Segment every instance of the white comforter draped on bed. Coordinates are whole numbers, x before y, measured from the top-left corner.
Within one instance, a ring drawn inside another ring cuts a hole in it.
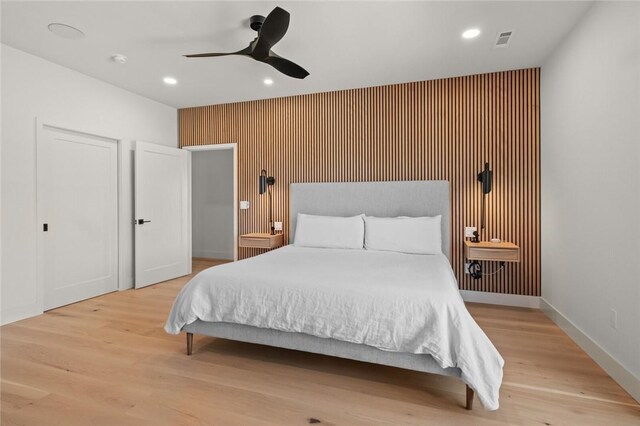
[[[178,334],[183,326],[196,320],[235,323],[290,332],[297,332],[371,346],[388,351],[431,355],[442,368],[459,367],[462,373],[462,380],[475,390],[485,408],[492,410],[498,409],[499,388],[502,380],[503,360],[491,342],[469,314],[459,293],[453,272],[445,255],[411,255],[379,251],[299,248],[288,246],[239,262],[226,264],[205,270],[192,279],[179,293],[165,326],[166,332]]]

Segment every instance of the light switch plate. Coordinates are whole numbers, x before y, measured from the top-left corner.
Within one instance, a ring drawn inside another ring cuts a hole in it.
[[[243,210],[249,209],[250,205],[250,202],[248,201],[240,201],[240,209]]]
[[[283,227],[283,223],[281,222],[276,222],[278,221],[274,222],[274,227],[275,231],[282,231]]]
[[[477,231],[477,227],[472,227],[468,226],[466,227],[465,228],[465,238],[473,238],[474,236],[474,232]]]

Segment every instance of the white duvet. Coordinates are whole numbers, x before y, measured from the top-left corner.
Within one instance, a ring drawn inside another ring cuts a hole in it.
[[[165,326],[166,332],[176,334],[186,325],[196,320],[235,323],[290,332],[297,332],[371,346],[387,351],[431,355],[442,368],[457,367],[462,371],[462,380],[475,390],[484,407],[489,410],[497,410],[504,362],[492,343],[469,314],[459,293],[455,277],[445,255],[413,255],[381,251],[303,248],[287,246],[262,255],[208,269],[195,276],[179,293]]]

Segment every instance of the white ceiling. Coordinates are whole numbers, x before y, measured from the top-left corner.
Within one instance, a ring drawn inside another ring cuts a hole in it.
[[[62,2],[2,1],[2,42],[9,45],[171,106],[186,107],[389,84],[538,66],[575,24],[592,3],[586,2],[402,2],[396,1],[374,2],[210,2],[165,1],[161,2]],[[238,50],[247,46],[256,33],[248,27],[248,17],[255,14],[266,15],[277,5],[291,13],[289,32],[272,50],[301,65],[311,73],[304,81],[286,77],[267,65],[244,57],[228,57],[197,59],[182,58],[181,54]],[[53,22],[65,23],[85,32],[85,37],[75,40],[61,38],[48,31],[47,25]],[[515,30],[509,49],[492,49],[497,33],[506,30]],[[478,27],[482,32],[478,39],[464,40],[460,34],[469,27]],[[126,55],[129,61],[122,66],[109,60],[110,56],[117,53]],[[174,76],[179,82],[175,87],[162,83],[163,76]],[[267,76],[274,80],[273,86],[264,86],[263,81]]]

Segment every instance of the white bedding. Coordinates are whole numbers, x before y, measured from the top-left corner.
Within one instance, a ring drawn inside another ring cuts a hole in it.
[[[195,276],[179,293],[165,326],[167,333],[178,334],[184,326],[198,319],[209,322],[229,322],[290,332],[297,332],[371,346],[388,351],[431,355],[442,368],[457,367],[462,371],[462,380],[475,390],[484,407],[489,410],[497,409],[504,362],[491,342],[469,314],[461,298],[452,269],[445,255],[414,255],[380,251],[306,248],[287,246],[262,255],[208,269]]]

